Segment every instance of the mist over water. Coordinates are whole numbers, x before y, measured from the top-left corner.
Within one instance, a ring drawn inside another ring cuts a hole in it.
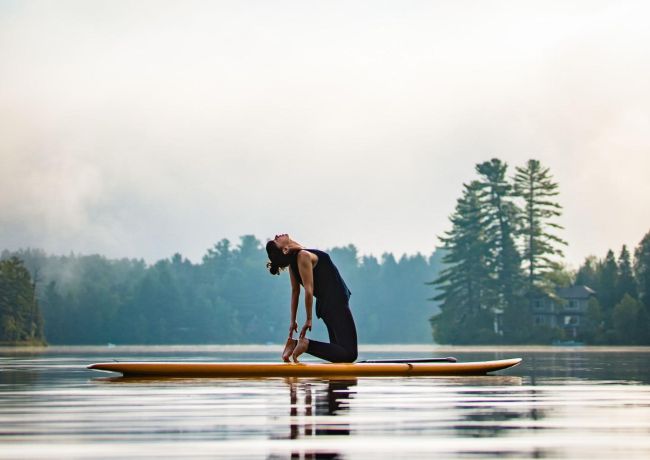
[[[589,254],[604,254],[608,248],[635,244],[647,230],[650,217],[649,146],[650,66],[648,16],[650,9],[646,1],[575,0],[562,2],[519,1],[410,2],[338,1],[223,2],[148,0],[133,2],[62,0],[57,3],[0,1],[0,223],[3,248],[40,247],[52,253],[99,253],[114,257],[144,257],[149,263],[179,252],[196,262],[215,241],[251,233],[262,239],[285,230],[309,246],[330,247],[355,243],[362,254],[431,252],[445,230],[463,183],[471,178],[474,164],[497,156],[515,167],[534,157],[549,167],[561,185],[569,263],[576,264]],[[312,215],[330,215],[328,223]]]
[[[489,376],[463,377],[371,378],[339,380],[305,378],[241,379],[127,379],[84,369],[91,362],[118,360],[254,361],[278,359],[280,346],[238,345],[229,346],[125,347],[56,347],[47,350],[27,349],[0,349],[0,458],[282,458],[293,455],[299,458],[499,458],[647,458],[650,452],[650,349],[526,347],[519,349],[469,347],[399,346],[366,346],[361,349],[362,358],[455,356],[463,361],[523,357],[523,365]]]

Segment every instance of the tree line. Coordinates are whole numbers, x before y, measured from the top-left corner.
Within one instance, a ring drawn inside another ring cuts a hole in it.
[[[0,260],[0,345],[20,343],[24,344],[39,345],[44,343],[43,330],[43,323],[35,292],[35,285],[31,275],[21,260],[15,257],[11,257],[5,260]]]
[[[109,259],[100,255],[48,255],[43,250],[27,249],[13,252],[3,251],[0,259],[5,261],[21,259],[32,274],[37,274],[36,295],[42,311],[45,339],[52,344],[182,344],[223,343],[279,343],[285,341],[288,330],[290,289],[287,272],[278,277],[271,276],[265,267],[267,256],[261,242],[252,235],[244,235],[236,246],[224,238],[207,251],[199,263],[193,263],[179,253],[149,265],[138,259]],[[425,300],[429,289],[425,282],[438,274],[441,256],[435,253],[427,257],[419,254],[397,258],[388,252],[381,257],[361,256],[353,245],[329,249],[330,254],[352,291],[350,303],[362,343],[419,343],[431,341],[431,335],[427,320],[437,308]],[[328,337],[321,324],[315,326],[315,336]]]
[[[451,229],[440,237],[444,254],[442,272],[430,283],[436,290],[432,300],[440,302],[440,312],[430,319],[435,340],[439,343],[466,344],[511,343],[549,343],[568,339],[563,327],[535,324],[532,306],[536,299],[545,298],[557,299],[556,289],[574,284],[585,285],[596,291],[585,317],[578,339],[590,343],[650,343],[650,292],[648,283],[650,255],[646,236],[637,249],[634,271],[627,248],[623,250],[617,263],[611,251],[602,262],[591,256],[575,274],[563,266],[563,249],[567,244],[559,234],[563,227],[557,222],[563,210],[557,199],[559,186],[548,169],[537,160],[531,159],[525,165],[516,167],[513,176],[508,176],[508,164],[497,158],[475,165],[476,178],[463,186],[463,191],[450,218]],[[627,328],[635,331],[625,335]]]
[[[589,304],[583,338],[586,342],[596,344],[611,344],[644,345],[650,344],[650,232],[648,232],[639,243],[632,255],[624,244],[617,257],[610,248],[603,259],[592,256],[588,257],[578,270],[575,278],[577,284],[592,286],[597,293]]]
[[[617,258],[610,249],[604,258],[588,257],[575,273],[566,269],[562,261],[565,242],[561,237],[559,187],[547,167],[532,159],[509,175],[507,164],[497,158],[475,165],[476,178],[465,185],[450,218],[451,227],[440,239],[441,247],[428,257],[418,254],[397,259],[389,252],[380,257],[360,256],[353,244],[328,250],[352,290],[351,304],[361,343],[421,343],[431,341],[454,344],[549,343],[568,339],[562,327],[535,323],[531,304],[541,297],[556,298],[556,289],[578,283],[595,290],[576,338],[588,344],[650,344],[650,232],[631,253],[624,245]],[[198,264],[178,254],[149,265],[140,259],[109,259],[100,255],[49,255],[41,250],[29,249],[0,253],[0,343],[32,343],[73,344],[280,343],[285,339],[289,314],[289,281],[270,276],[265,268],[266,253],[260,240],[245,234],[236,246],[225,238],[209,249]],[[323,326],[315,322],[315,338],[328,339]]]

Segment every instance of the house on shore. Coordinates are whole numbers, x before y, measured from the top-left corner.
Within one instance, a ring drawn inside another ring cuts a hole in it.
[[[587,286],[581,285],[575,285],[569,287],[556,289],[555,296],[545,296],[534,299],[532,303],[532,311],[534,323],[541,326],[557,327],[564,329],[566,339],[573,339],[577,338],[581,327],[584,323],[585,317],[590,299],[597,293]]]

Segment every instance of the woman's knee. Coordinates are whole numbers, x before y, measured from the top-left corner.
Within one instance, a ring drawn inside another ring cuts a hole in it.
[[[339,351],[335,354],[337,355],[335,359],[330,362],[338,363],[351,363],[357,360],[357,353],[356,349],[354,350],[339,346]]]
[[[357,360],[358,354],[356,347],[355,349],[351,350],[347,350],[346,362],[353,362]]]

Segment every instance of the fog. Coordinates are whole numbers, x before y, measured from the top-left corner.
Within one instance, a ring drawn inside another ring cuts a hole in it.
[[[649,3],[641,1],[494,2],[376,1],[239,1],[233,2],[103,1],[0,1],[0,248],[39,247],[53,253],[100,253],[113,257],[144,257],[148,262],[179,252],[196,261],[217,240],[253,233],[261,240],[286,231],[305,244],[319,248],[354,243],[362,254],[432,252],[444,231],[464,183],[474,178],[474,164],[497,156],[515,167],[535,157],[550,169],[560,184],[567,262],[576,267],[585,256],[636,244],[650,228],[650,54]]]

